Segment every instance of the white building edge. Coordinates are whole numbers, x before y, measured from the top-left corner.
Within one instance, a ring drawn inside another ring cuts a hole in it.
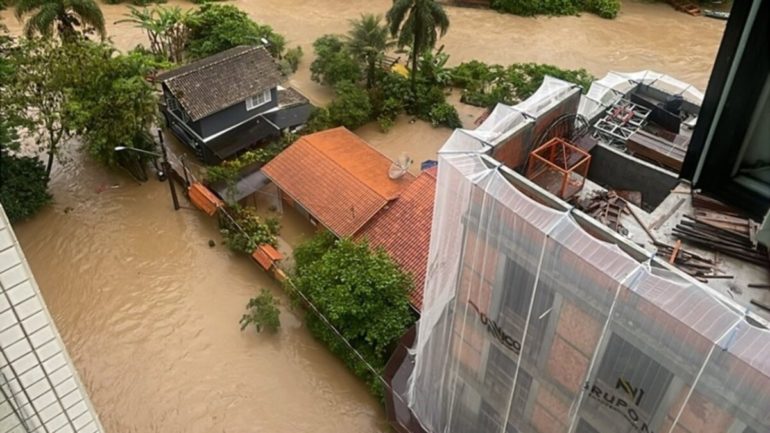
[[[48,310],[5,212],[0,204],[0,433],[96,433],[104,430]]]

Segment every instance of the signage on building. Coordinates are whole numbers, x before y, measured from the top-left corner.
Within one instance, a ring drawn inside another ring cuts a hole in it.
[[[637,431],[641,433],[654,433],[647,422],[640,413],[641,412],[640,405],[645,392],[641,387],[635,387],[628,381],[619,376],[614,389],[610,390],[595,382],[593,385],[586,383],[586,389],[590,389],[590,397],[610,409],[622,415],[629,424]]]
[[[475,310],[480,321],[486,328],[488,333],[500,342],[503,346],[517,354],[519,354],[521,350],[521,342],[515,339],[501,328],[497,322],[487,316],[487,314],[483,312],[477,307],[473,301],[469,301],[470,306]]]

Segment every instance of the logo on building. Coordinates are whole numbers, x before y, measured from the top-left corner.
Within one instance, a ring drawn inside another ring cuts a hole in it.
[[[472,301],[469,301],[470,306],[476,311],[480,321],[486,328],[489,334],[499,341],[503,346],[517,354],[519,354],[521,350],[521,343],[515,339],[502,329],[497,322],[488,317],[486,313],[482,312]]]
[[[640,433],[653,433],[646,420],[642,419],[640,405],[645,392],[641,387],[635,387],[626,379],[619,377],[616,383],[614,390],[608,390],[596,383],[590,386],[590,397],[597,401],[606,407],[620,414]],[[589,389],[589,383],[586,383],[586,389]]]

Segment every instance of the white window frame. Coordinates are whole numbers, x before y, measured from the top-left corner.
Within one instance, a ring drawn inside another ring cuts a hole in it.
[[[247,98],[245,102],[247,111],[253,110],[270,102],[272,99],[271,89],[267,89],[260,94]]]

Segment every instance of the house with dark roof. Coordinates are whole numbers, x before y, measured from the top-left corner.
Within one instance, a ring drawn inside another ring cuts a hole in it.
[[[325,228],[338,237],[349,237],[359,240],[366,240],[374,247],[382,247],[401,268],[412,276],[413,287],[409,295],[412,306],[419,312],[422,304],[422,290],[426,272],[435,187],[435,168],[424,172],[417,176],[407,173],[397,179],[392,179],[388,173],[393,162],[349,130],[342,127],[303,136],[262,168],[262,173],[278,187],[283,204],[292,207],[316,224]]]
[[[239,46],[160,74],[156,77],[161,84],[164,96],[163,112],[168,126],[179,139],[194,150],[196,154],[202,161],[213,164],[234,156],[268,138],[279,136],[281,132],[303,125],[309,117],[312,107],[307,99],[296,90],[280,86],[285,78],[275,60],[263,46]]]

